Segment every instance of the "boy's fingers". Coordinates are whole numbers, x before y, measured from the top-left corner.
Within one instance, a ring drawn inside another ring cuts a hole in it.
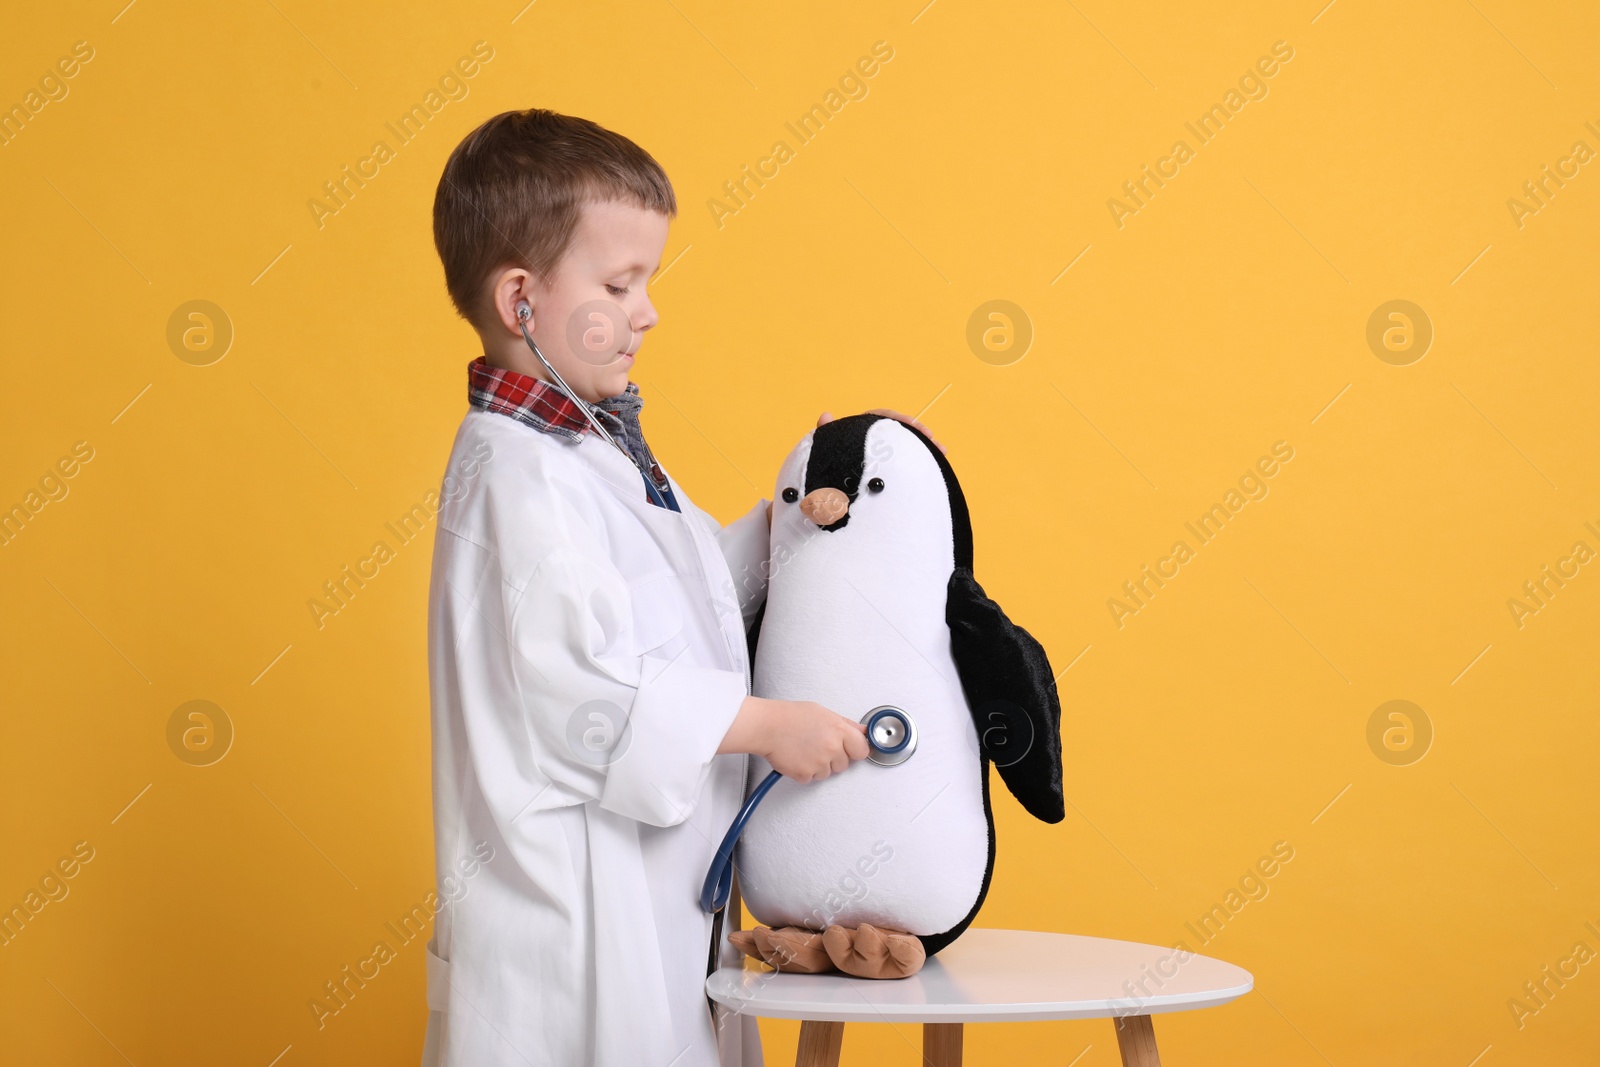
[[[833,417],[830,412],[824,411],[819,417],[816,425],[820,427],[833,420]]]

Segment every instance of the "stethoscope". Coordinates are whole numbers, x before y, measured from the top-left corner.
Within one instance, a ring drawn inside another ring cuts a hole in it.
[[[732,858],[736,842],[755,808],[781,777],[781,773],[773,769],[747,799],[727,832],[710,867],[700,895],[701,908],[708,913],[719,913],[729,900],[733,873]],[[889,767],[905,762],[916,748],[917,735],[914,723],[908,713],[893,705],[883,705],[870,710],[859,721],[866,724],[866,735],[870,750],[868,760],[880,766]]]
[[[644,465],[610,434],[593,413],[588,404],[580,400],[543,354],[531,336],[527,324],[532,315],[531,304],[523,299],[515,307],[519,327],[526,343],[540,363],[563,393],[578,407],[592,427],[636,467],[641,474],[651,503],[664,508],[668,508],[666,501],[654,483]]]

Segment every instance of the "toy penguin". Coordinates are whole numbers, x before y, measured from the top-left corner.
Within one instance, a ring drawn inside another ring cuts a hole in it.
[[[919,431],[893,418],[864,413],[827,422],[801,441],[780,468],[771,527],[771,572],[766,599],[749,633],[756,696],[815,701],[852,718],[889,704],[910,718],[915,749],[891,766],[863,759],[817,783],[778,782],[744,830],[735,858],[745,905],[763,926],[729,935],[744,952],[786,972],[841,971],[859,977],[904,978],[960,935],[974,919],[988,891],[996,854],[987,766],[994,761],[1006,786],[1030,814],[1049,824],[1064,818],[1057,692],[1044,648],[989,600],[973,576],[972,532],[966,503],[956,476],[941,450]],[[771,768],[765,759],[751,755],[750,782],[760,782]]]

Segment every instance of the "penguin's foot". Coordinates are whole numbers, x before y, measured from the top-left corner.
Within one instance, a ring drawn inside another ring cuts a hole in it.
[[[748,956],[758,959],[782,973],[821,973],[833,970],[833,964],[823,944],[824,935],[820,932],[792,926],[775,929],[759,926],[749,930],[733,931],[728,936],[730,941]]]
[[[881,930],[866,922],[853,929],[831,924],[822,934],[823,947],[834,966],[844,973],[857,977],[876,979],[891,979],[907,977],[919,971],[925,961],[925,952],[920,939],[913,935],[895,931]]]

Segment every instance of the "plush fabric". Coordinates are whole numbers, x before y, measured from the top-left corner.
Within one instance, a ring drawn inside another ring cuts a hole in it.
[[[927,956],[920,939],[912,935],[879,929],[865,922],[855,928],[832,925],[820,932],[799,927],[786,927],[774,930],[763,927],[731,933],[728,939],[747,954],[784,973],[823,973],[836,970],[855,977],[885,979],[908,977],[920,970]]]
[[[957,567],[950,577],[947,616],[955,659],[986,757],[995,763],[1006,786],[1030,814],[1049,824],[1064,819],[1059,732],[1060,708],[1053,676],[1044,648],[1024,629],[1012,623],[996,603],[988,599],[968,568]]]
[[[781,467],[774,495],[768,594],[749,631],[756,696],[816,701],[854,719],[885,703],[901,708],[915,721],[918,745],[909,760],[889,768],[862,760],[818,783],[779,782],[756,811],[735,855],[744,901],[762,927],[742,934],[740,949],[785,971],[821,966],[822,958],[846,973],[888,978],[909,975],[971,925],[989,889],[996,848],[987,766],[995,759],[1004,782],[1032,814],[1048,822],[1062,819],[1059,709],[1046,653],[1026,631],[1012,624],[972,577],[972,535],[965,498],[949,462],[924,435],[896,420],[859,414],[827,423],[802,440]],[[806,504],[829,496],[846,500],[849,512],[837,517]],[[771,767],[752,755],[749,782],[759,783]]]

